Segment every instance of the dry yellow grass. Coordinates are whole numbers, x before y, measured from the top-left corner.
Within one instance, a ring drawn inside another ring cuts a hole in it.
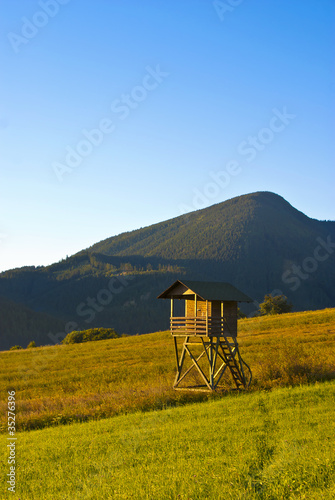
[[[247,363],[252,367],[253,375],[253,388],[259,388],[266,389],[278,386],[291,385],[313,382],[319,380],[329,380],[335,378],[335,309],[326,309],[321,311],[311,311],[247,319],[239,321],[239,341],[243,355]]]
[[[30,429],[69,422],[103,418],[136,410],[149,410],[222,396],[199,393],[175,392],[172,388],[175,371],[173,343],[169,332],[158,332],[153,334],[81,344],[45,347],[33,349],[0,353],[0,429],[6,431],[6,394],[9,389],[15,389],[17,402],[17,429]],[[250,390],[269,389],[280,386],[296,385],[335,379],[335,308],[326,310],[240,320],[238,337],[242,356],[253,371],[253,381]],[[232,386],[231,379],[228,374],[225,380],[225,387],[228,391]]]

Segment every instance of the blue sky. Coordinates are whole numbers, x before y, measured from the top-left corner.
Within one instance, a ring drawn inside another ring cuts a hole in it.
[[[310,217],[334,220],[334,34],[335,5],[332,0],[224,0],[215,2],[206,0],[95,0],[2,0],[0,10],[1,99],[0,116],[1,171],[0,196],[0,270],[29,265],[45,265],[59,260],[110,236],[165,220],[243,194],[263,190],[276,192]]]

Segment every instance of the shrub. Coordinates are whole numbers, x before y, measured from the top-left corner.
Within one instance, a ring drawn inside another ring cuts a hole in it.
[[[62,343],[65,344],[83,343],[84,342],[95,341],[109,339],[119,338],[119,336],[114,329],[110,328],[93,328],[88,330],[78,331],[74,331],[70,333],[63,339]]]
[[[259,311],[260,315],[272,315],[286,313],[291,312],[292,308],[292,304],[288,303],[288,299],[285,295],[281,295],[273,296],[270,294],[264,296],[264,302],[260,304],[260,308]]]
[[[10,349],[10,351],[15,350],[24,349],[19,345],[14,345],[16,346],[12,346]]]
[[[35,348],[36,346],[36,345],[35,341],[32,341],[27,345],[27,349],[31,348]]]

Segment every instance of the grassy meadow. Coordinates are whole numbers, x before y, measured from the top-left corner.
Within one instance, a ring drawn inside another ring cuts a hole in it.
[[[111,499],[184,500],[208,499],[227,500],[332,500],[335,496],[335,465],[334,446],[335,424],[334,414],[335,396],[335,381],[250,393],[232,393],[221,399],[150,412],[137,412],[94,422],[80,423],[17,433],[17,484],[15,494],[6,491],[7,452],[3,446],[0,461],[1,499],[30,500],[107,500]]]
[[[168,331],[150,334],[81,344],[51,346],[22,350],[0,352],[0,430],[6,433],[6,402],[8,389],[15,389],[17,402],[17,430],[39,429],[47,426],[105,418],[134,411],[158,410],[191,402],[216,399],[219,395],[173,391],[172,386],[176,370],[172,338]],[[335,309],[326,309],[319,311],[303,312],[239,320],[239,337],[241,355],[252,369],[253,379],[249,392],[335,379]],[[227,391],[232,388],[232,381],[228,373],[223,380]]]
[[[249,391],[231,392],[232,383],[228,373],[225,382],[226,391],[216,394],[175,391],[171,388],[175,373],[173,342],[168,332],[79,344],[52,346],[0,353],[1,428],[0,469],[1,486],[0,499],[33,500],[169,499],[174,500],[219,499],[244,500],[332,500],[335,496],[335,464],[334,447],[335,425],[335,308],[325,310],[239,320],[239,339],[241,354],[253,370],[253,380]],[[7,441],[7,390],[16,391],[16,492],[7,491],[8,456]]]

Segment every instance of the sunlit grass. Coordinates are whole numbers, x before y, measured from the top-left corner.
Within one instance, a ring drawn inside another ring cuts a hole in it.
[[[311,311],[246,319],[239,321],[239,342],[246,362],[252,366],[253,376],[253,388],[272,388],[277,386],[294,385],[322,380],[330,380],[335,378],[335,309],[327,309],[320,311]]]
[[[214,399],[219,396],[200,393],[175,392],[172,388],[175,372],[175,362],[172,338],[168,332],[160,332],[146,335],[72,345],[42,347],[33,349],[0,353],[0,425],[3,432],[6,428],[6,390],[15,388],[17,400],[17,424],[19,429],[30,429],[70,422],[98,419],[138,410],[154,410],[182,404],[186,402]],[[270,389],[281,386],[290,386],[335,379],[335,308],[327,310],[239,320],[239,340],[241,354],[253,371],[253,380],[250,390]],[[227,391],[232,387],[231,379],[228,375],[224,380]]]
[[[1,498],[57,500],[145,499],[166,500],[210,499],[227,500],[332,500],[335,495],[335,467],[334,446],[335,424],[334,412],[335,400],[335,381],[291,388],[280,388],[270,392],[234,393],[219,400],[193,404],[161,411],[134,413],[94,422],[68,425],[17,434],[17,482],[15,496],[3,487]],[[3,446],[0,463],[2,485],[6,485],[7,451]]]

